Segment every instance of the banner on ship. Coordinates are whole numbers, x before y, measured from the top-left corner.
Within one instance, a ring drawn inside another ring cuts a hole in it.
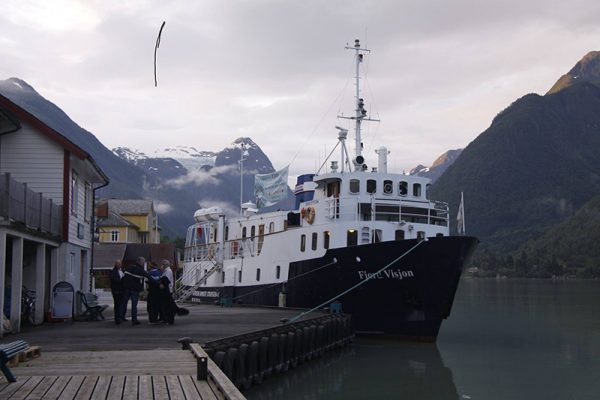
[[[289,165],[284,168],[275,172],[267,174],[255,174],[255,196],[258,207],[267,207],[275,204],[287,198],[288,188],[287,182]]]

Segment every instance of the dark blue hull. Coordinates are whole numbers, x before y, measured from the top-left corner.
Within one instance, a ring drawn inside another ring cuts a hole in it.
[[[277,305],[280,292],[286,291],[286,305],[290,307],[313,308],[354,287],[338,299],[344,312],[352,315],[357,332],[380,334],[415,340],[435,341],[442,321],[449,316],[463,267],[479,241],[475,238],[454,236],[429,238],[407,253],[412,248],[418,244],[417,240],[384,242],[339,249],[330,249],[324,257],[290,263],[288,280],[285,284],[238,287],[207,288],[244,304]],[[200,300],[214,301],[214,298],[200,298]],[[390,266],[378,274],[380,269]]]

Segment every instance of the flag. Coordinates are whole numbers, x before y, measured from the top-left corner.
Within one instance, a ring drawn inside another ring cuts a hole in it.
[[[267,207],[275,204],[287,198],[288,190],[288,186],[287,182],[289,165],[284,168],[275,172],[267,174],[255,174],[255,196],[258,208]]]
[[[457,226],[458,234],[461,236],[465,235],[465,224],[464,203],[464,199],[463,192],[461,192],[461,199],[457,216]]]

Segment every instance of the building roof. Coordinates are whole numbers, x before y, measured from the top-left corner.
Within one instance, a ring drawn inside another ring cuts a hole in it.
[[[114,199],[108,199],[108,207],[109,211],[117,213],[123,215],[141,215],[152,214],[154,213],[153,204],[153,200],[134,200],[130,199],[126,200]]]
[[[94,263],[93,268],[98,269],[108,269],[114,267],[114,260],[123,260],[126,250],[128,244],[100,243],[94,243],[93,251],[94,251],[93,261]]]
[[[99,218],[97,225],[99,227],[132,227],[138,229],[140,228],[126,219],[122,217],[118,214],[109,210],[108,217],[104,218]]]

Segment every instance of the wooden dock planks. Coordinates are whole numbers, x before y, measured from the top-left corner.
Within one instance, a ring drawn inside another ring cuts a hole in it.
[[[196,380],[196,361],[192,352],[179,350],[154,350],[146,351],[72,352],[45,352],[43,357],[27,361],[14,368],[18,381],[14,383],[8,383],[0,380],[0,399],[13,400],[23,399],[34,400],[58,399],[63,400],[133,400],[188,400],[243,399],[241,395],[225,396],[210,382]],[[217,375],[222,371],[218,370]]]

